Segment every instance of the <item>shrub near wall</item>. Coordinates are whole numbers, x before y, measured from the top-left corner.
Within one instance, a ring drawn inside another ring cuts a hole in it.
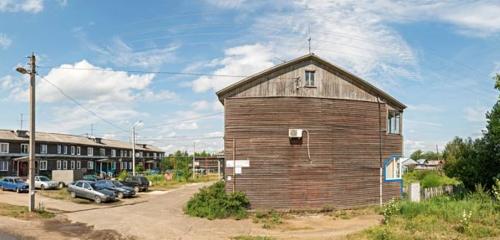
[[[238,192],[227,194],[225,190],[225,183],[220,181],[208,187],[204,187],[189,200],[185,209],[185,213],[191,216],[193,216],[211,219],[224,218],[232,217],[238,219],[245,218],[247,215],[247,210],[250,204],[245,194],[241,192]]]

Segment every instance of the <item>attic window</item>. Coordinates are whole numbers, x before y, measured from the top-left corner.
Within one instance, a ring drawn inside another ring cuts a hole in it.
[[[387,132],[390,134],[400,134],[401,118],[401,113],[396,111],[388,111],[387,128]]]
[[[315,76],[314,77],[315,71],[307,71],[306,69],[305,74],[305,86],[308,87],[312,87],[314,86]]]

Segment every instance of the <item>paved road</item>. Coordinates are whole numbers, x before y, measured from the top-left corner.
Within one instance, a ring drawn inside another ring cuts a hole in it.
[[[202,186],[208,184],[192,184],[155,196],[151,196],[147,203],[141,203],[113,208],[74,212],[65,214],[71,221],[84,222],[93,226],[97,229],[112,229],[124,235],[136,236],[140,239],[226,239],[232,236],[248,234],[254,234],[265,233],[265,230],[254,224],[249,220],[236,221],[232,220],[209,220],[190,217],[183,214],[182,208],[190,197]]]

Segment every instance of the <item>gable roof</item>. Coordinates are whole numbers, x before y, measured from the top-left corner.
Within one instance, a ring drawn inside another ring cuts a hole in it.
[[[389,103],[389,104],[402,110],[406,108],[406,105],[405,105],[387,93],[371,84],[365,80],[344,69],[337,66],[319,57],[313,53],[310,53],[287,62],[279,64],[275,66],[262,71],[245,78],[222,89],[216,92],[219,99],[223,104],[223,98],[231,97],[230,93],[235,89],[259,79],[264,76],[299,63],[306,61],[313,60],[318,62],[343,74],[347,75],[353,82],[355,84],[374,95],[381,98]]]
[[[86,136],[75,135],[58,133],[36,132],[36,141],[41,142],[46,142],[66,144],[84,145],[88,146],[103,147],[108,147],[126,149],[132,149],[131,144],[127,142],[109,139],[101,138],[101,143],[97,143],[92,139]],[[29,139],[26,137],[21,137],[17,136],[15,131],[13,130],[0,129],[0,140],[13,141],[26,141]],[[142,151],[159,152],[164,152],[163,150],[157,147],[147,144],[145,149],[142,144],[136,143],[136,150]]]

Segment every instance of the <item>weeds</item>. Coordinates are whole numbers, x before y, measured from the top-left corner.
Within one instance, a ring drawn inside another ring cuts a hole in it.
[[[400,209],[400,207],[397,201],[398,200],[392,199],[389,202],[384,205],[383,212],[384,219],[383,220],[384,224],[390,223],[389,222],[390,218],[395,214],[399,213]]]
[[[262,224],[262,228],[267,229],[272,229],[279,225],[283,223],[283,213],[278,212],[274,210],[267,210],[269,211],[264,211],[256,212],[253,217],[253,222]]]
[[[189,200],[184,210],[187,215],[211,219],[224,218],[232,217],[236,219],[241,219],[247,217],[247,209],[250,204],[244,193],[238,192],[227,194],[225,190],[225,183],[220,181],[208,187],[204,187]]]

